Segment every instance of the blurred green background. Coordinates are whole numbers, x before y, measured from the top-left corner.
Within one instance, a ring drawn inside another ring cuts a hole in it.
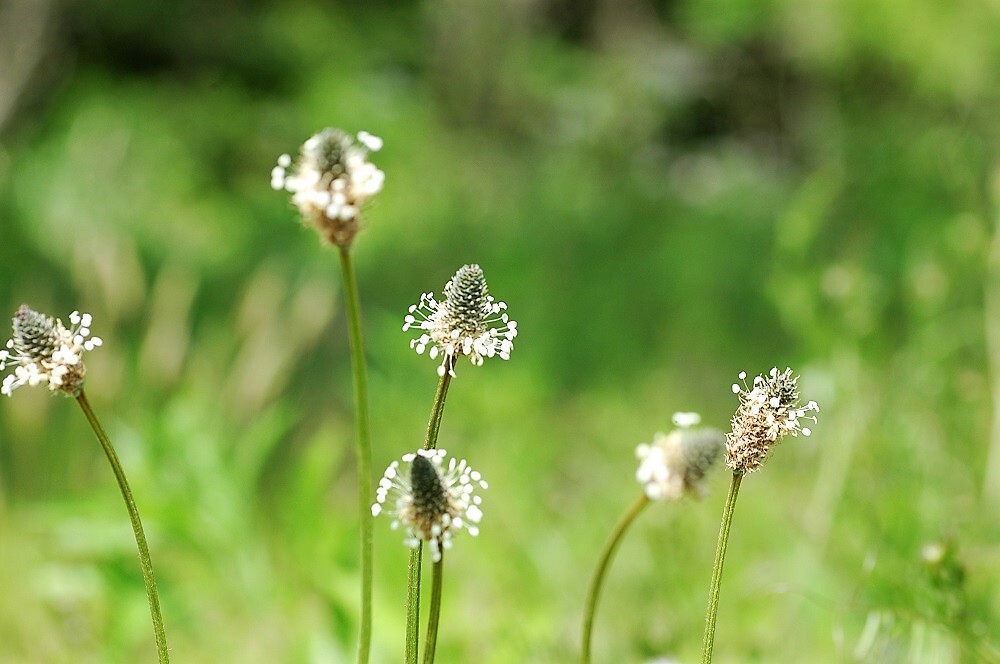
[[[0,308],[11,313],[23,302],[65,318],[73,308],[91,312],[106,346],[88,357],[88,393],[122,456],[149,533],[174,660],[179,663],[352,661],[357,627],[357,518],[349,362],[336,259],[267,183],[276,158],[325,125],[373,132],[386,140],[375,160],[388,176],[356,249],[371,369],[375,464],[379,469],[421,441],[436,381],[435,363],[409,350],[400,319],[422,290],[438,290],[461,263],[478,261],[521,329],[511,362],[461,367],[451,390],[439,445],[468,458],[490,482],[481,537],[459,539],[448,563],[439,662],[573,662],[586,586],[604,537],[636,495],[634,446],[669,426],[674,410],[699,410],[707,423],[724,429],[737,403],[729,388],[738,372],[791,366],[802,373],[801,392],[824,408],[813,436],[788,441],[740,494],[725,573],[716,650],[717,662],[1000,662],[1000,429],[996,428],[1000,374],[1000,8],[996,1],[880,0],[560,0],[403,2],[0,0]],[[0,404],[0,662],[151,662],[153,647],[144,591],[125,511],[99,446],[73,402],[25,388]],[[596,624],[596,661],[698,660],[713,551],[728,477],[719,471],[706,501],[653,505],[636,523],[612,568]],[[401,658],[406,550],[385,522],[376,522],[375,663]]]

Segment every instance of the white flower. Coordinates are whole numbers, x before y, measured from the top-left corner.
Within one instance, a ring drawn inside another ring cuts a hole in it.
[[[0,352],[0,372],[12,365],[13,372],[5,377],[0,388],[0,393],[12,396],[13,391],[23,385],[35,386],[44,383],[54,392],[61,391],[69,395],[75,395],[83,385],[86,369],[82,359],[82,354],[102,345],[102,338],[90,336],[92,319],[91,315],[74,311],[69,318],[73,328],[67,329],[61,321],[35,311],[23,304],[13,317],[13,335]]]
[[[423,331],[420,336],[410,341],[410,345],[419,355],[429,348],[429,356],[433,359],[443,355],[437,374],[442,376],[447,372],[453,377],[456,358],[463,355],[468,356],[473,365],[481,366],[485,358],[497,356],[505,360],[509,359],[514,339],[518,335],[517,323],[508,317],[506,303],[496,301],[490,296],[483,272],[477,264],[461,267],[444,287],[445,301],[437,301],[432,293],[422,293],[419,304],[409,306],[409,312],[404,318],[403,332],[415,328]]]
[[[696,429],[682,427],[667,435],[661,432],[656,433],[652,442],[640,444],[636,449],[636,454],[640,461],[636,474],[637,481],[643,485],[645,494],[652,500],[678,499],[687,493],[699,498],[704,494],[703,478],[718,458],[723,448],[724,438],[721,432],[711,429]],[[693,416],[700,421],[696,413],[676,413],[673,421],[690,421],[695,418],[682,416]]]
[[[446,462],[446,450],[434,449],[404,455],[401,461],[393,461],[386,470],[376,490],[376,501],[371,507],[373,516],[384,514],[393,517],[392,529],[403,527],[407,536],[404,542],[409,548],[416,548],[422,540],[429,542],[434,563],[440,561],[443,550],[451,548],[453,536],[464,529],[472,536],[478,535],[478,525],[482,517],[481,497],[476,494],[477,489],[487,489],[488,485],[479,472],[472,469],[465,461],[452,458]]]
[[[732,431],[727,436],[727,464],[731,469],[746,473],[759,469],[766,459],[771,449],[786,435],[811,435],[811,430],[802,424],[801,420],[816,421],[816,416],[808,413],[820,411],[816,401],[810,401],[799,407],[798,377],[788,368],[780,373],[776,367],[770,370],[767,377],[759,375],[754,378],[752,388],[745,383],[746,372],[739,373],[740,383],[732,385],[732,391],[739,396],[740,403],[732,420]]]
[[[367,201],[383,188],[385,174],[368,160],[369,154],[382,148],[382,139],[367,132],[358,132],[356,143],[354,138],[340,130],[327,128],[309,138],[301,148],[299,158],[294,162],[289,154],[281,155],[271,173],[271,187],[277,190],[283,189],[292,194],[292,201],[304,219],[313,224],[325,239],[339,246],[349,246],[359,229],[360,211]]]

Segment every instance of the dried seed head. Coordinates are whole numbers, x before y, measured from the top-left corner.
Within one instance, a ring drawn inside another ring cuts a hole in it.
[[[732,389],[739,397],[740,402],[732,421],[732,431],[726,437],[727,465],[735,471],[749,473],[759,469],[766,460],[771,450],[787,435],[796,436],[800,433],[808,437],[812,431],[807,427],[802,426],[801,420],[816,420],[816,416],[808,413],[820,411],[815,401],[810,401],[804,406],[799,406],[798,376],[794,375],[790,367],[780,373],[776,367],[770,370],[767,377],[760,375],[754,378],[752,387],[745,384],[746,372],[739,373],[742,384],[733,384]]]

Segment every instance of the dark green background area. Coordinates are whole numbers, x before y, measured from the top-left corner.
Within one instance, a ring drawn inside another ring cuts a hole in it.
[[[459,537],[447,565],[438,661],[497,664],[574,661],[586,585],[605,535],[636,495],[634,447],[669,426],[674,410],[699,410],[709,425],[725,429],[737,402],[729,387],[739,372],[795,367],[803,394],[823,407],[812,437],[787,440],[764,470],[743,482],[726,565],[715,653],[717,662],[1000,662],[1000,436],[994,425],[1000,368],[1000,6],[985,1],[569,0],[402,2],[0,0],[0,308],[12,313],[21,302],[65,318],[73,308],[91,312],[106,346],[88,356],[88,394],[122,456],[149,534],[173,656],[178,663],[352,661],[357,629],[357,516],[350,373],[336,256],[299,223],[286,195],[268,188],[275,159],[326,125],[381,135],[386,186],[368,208],[355,249],[371,369],[375,463],[378,469],[420,444],[436,382],[435,363],[410,351],[401,318],[423,291],[439,291],[460,264],[477,261],[520,329],[511,361],[458,366],[439,445],[467,459],[490,481],[480,537]],[[99,447],[73,402],[25,388],[0,404],[0,662],[147,662],[154,652],[144,591],[124,510]],[[697,660],[726,473],[718,471],[706,500],[654,505],[639,518],[612,567],[596,623],[595,661]],[[374,662],[400,660],[406,552],[399,534],[377,519]],[[935,543],[946,553],[936,564],[925,559]]]

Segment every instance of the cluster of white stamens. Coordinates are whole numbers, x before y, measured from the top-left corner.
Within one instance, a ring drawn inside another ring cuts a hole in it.
[[[495,300],[488,292],[484,275],[479,265],[466,265],[459,269],[444,289],[445,299],[439,302],[432,293],[423,293],[418,304],[410,306],[402,327],[403,331],[417,329],[422,331],[420,336],[410,341],[410,346],[419,354],[426,352],[433,359],[443,354],[437,373],[442,376],[447,372],[453,377],[456,358],[465,355],[476,366],[482,365],[485,358],[499,357],[507,361],[513,348],[513,341],[518,334],[517,323],[509,318],[505,302]]]
[[[798,378],[789,367],[781,373],[776,367],[770,370],[767,377],[759,375],[754,378],[751,387],[746,384],[747,373],[741,372],[739,376],[741,383],[732,384],[732,392],[738,395],[740,403],[732,421],[732,432],[727,435],[727,463],[730,468],[744,472],[752,472],[760,467],[773,447],[786,435],[811,435],[811,430],[802,424],[802,420],[816,421],[816,416],[808,413],[820,411],[816,401],[809,401],[803,406],[799,406]]]
[[[447,459],[446,450],[422,450],[404,455],[400,461],[393,461],[386,470],[377,487],[376,500],[371,509],[374,516],[384,514],[393,518],[391,526],[394,530],[403,527],[406,534],[404,542],[409,548],[415,548],[423,541],[428,541],[434,562],[440,561],[443,550],[451,548],[454,535],[464,529],[472,536],[478,535],[478,525],[482,518],[481,497],[475,494],[477,490],[489,488],[487,482],[463,460]]]
[[[0,393],[10,396],[15,389],[24,385],[34,386],[44,383],[53,391],[61,391],[71,395],[76,394],[82,385],[86,371],[82,354],[102,345],[102,338],[90,336],[92,319],[90,314],[74,311],[69,317],[72,327],[67,329],[61,320],[51,318],[22,305],[13,319],[13,335],[0,352],[0,372],[12,365],[13,372],[5,377],[0,388]]]
[[[294,161],[288,153],[281,155],[271,173],[271,187],[277,190],[285,190],[292,194],[292,202],[298,208],[304,219],[314,224],[324,237],[336,245],[349,245],[358,229],[358,221],[362,206],[383,188],[385,173],[369,161],[369,154],[382,148],[382,139],[363,131],[357,134],[357,141],[343,131],[328,128],[310,137],[301,148],[299,157]]]

